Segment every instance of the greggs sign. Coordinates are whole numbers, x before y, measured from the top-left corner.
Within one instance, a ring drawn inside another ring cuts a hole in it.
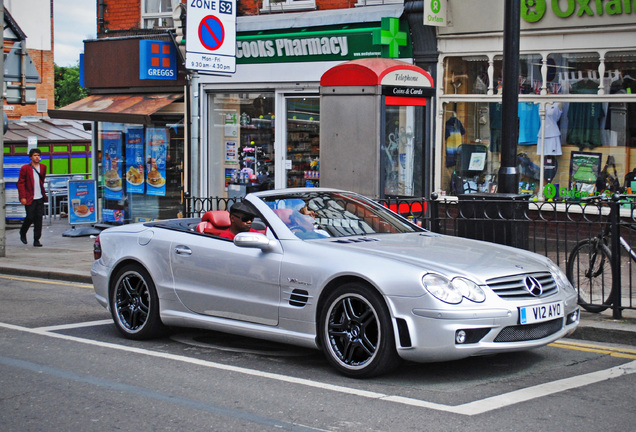
[[[173,44],[169,41],[141,40],[139,51],[139,65],[140,79],[173,80],[177,80],[177,73],[176,50]]]

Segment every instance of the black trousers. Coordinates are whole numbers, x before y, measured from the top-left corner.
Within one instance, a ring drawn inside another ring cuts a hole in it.
[[[33,235],[34,241],[38,241],[40,239],[42,232],[42,221],[44,213],[44,198],[40,198],[42,199],[35,200],[29,205],[25,205],[26,212],[26,216],[24,220],[20,229],[20,236],[25,237],[31,224],[33,224],[34,230]]]

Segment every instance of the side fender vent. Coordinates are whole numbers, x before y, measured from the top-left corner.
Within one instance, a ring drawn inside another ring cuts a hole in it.
[[[289,305],[297,307],[303,307],[307,304],[309,299],[309,295],[308,291],[300,289],[294,289],[291,293],[289,300]]]

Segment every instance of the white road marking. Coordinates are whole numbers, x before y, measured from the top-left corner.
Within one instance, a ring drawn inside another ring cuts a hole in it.
[[[635,373],[636,373],[636,360],[622,365],[603,370],[550,382],[518,390],[504,394],[455,406],[435,403],[411,398],[368,391],[318,382],[306,379],[298,378],[239,367],[167,353],[155,352],[150,350],[81,338],[73,336],[53,333],[42,328],[33,329],[0,322],[0,327],[12,330],[65,340],[175,361],[263,378],[372,399],[469,416],[485,413],[497,409],[534,399]]]
[[[45,327],[41,327],[34,329],[39,331],[48,332],[79,328],[102,325],[113,324],[113,319],[104,319],[106,320],[101,320],[78,323],[68,324],[53,326]]]

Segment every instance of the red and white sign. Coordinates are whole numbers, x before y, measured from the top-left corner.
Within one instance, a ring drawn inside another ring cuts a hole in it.
[[[187,0],[186,27],[186,65],[188,69],[204,72],[230,74],[236,72],[236,0]]]

